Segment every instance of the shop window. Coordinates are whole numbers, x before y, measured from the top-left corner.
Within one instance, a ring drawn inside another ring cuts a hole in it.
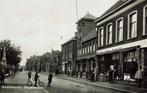
[[[99,59],[100,61],[104,61],[104,56],[100,56]]]
[[[115,60],[119,60],[119,53],[115,53],[112,55],[112,59]]]
[[[138,65],[137,60],[135,55],[135,51],[129,51],[131,52],[127,52],[124,57],[124,68],[123,69],[125,74],[126,72],[128,76],[129,75],[130,78],[134,78],[134,76],[138,68]]]

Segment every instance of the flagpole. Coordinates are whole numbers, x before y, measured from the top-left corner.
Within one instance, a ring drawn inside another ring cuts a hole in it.
[[[76,10],[77,22],[78,20],[78,1],[76,0]]]

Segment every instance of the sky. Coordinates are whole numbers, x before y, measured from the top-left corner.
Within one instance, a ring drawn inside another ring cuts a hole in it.
[[[41,55],[46,52],[50,52],[52,49],[55,50],[61,50],[61,44],[62,44],[70,39],[74,34],[77,31],[76,26],[77,17],[76,14],[76,0],[0,0],[0,40],[9,39],[17,46],[20,46],[22,51],[22,60],[21,65],[25,65],[26,61],[26,59],[35,54],[36,55]],[[88,12],[96,17],[98,17],[114,4],[114,3],[119,0],[77,0],[78,4],[78,17],[79,19],[84,16]]]

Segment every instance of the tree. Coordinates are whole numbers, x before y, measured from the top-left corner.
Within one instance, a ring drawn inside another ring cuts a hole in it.
[[[13,44],[12,45],[11,40],[2,40],[4,41],[0,41],[0,54],[1,54],[0,58],[2,59],[3,55],[3,49],[6,48],[6,54],[7,64],[10,65],[15,65],[13,66],[18,67],[19,62],[20,64],[21,59],[21,55],[22,51],[20,50],[20,46],[15,46],[15,44]]]

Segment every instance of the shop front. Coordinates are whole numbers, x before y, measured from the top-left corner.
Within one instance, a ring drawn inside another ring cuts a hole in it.
[[[96,65],[95,61],[95,57],[91,57],[93,58],[86,58],[78,60],[77,65],[78,77],[81,78],[90,79],[90,74],[94,72],[94,69]]]
[[[118,81],[124,81],[122,82],[128,85],[135,85],[136,81],[135,78],[135,74],[137,71],[139,67],[139,66],[143,66],[143,62],[141,61],[141,57],[142,53],[141,52],[141,48],[138,46],[134,46],[136,47],[131,47],[117,50],[113,51],[111,51],[99,54],[98,56],[97,54],[97,59],[99,67],[99,80],[102,81],[108,81],[108,75],[107,71],[108,72],[110,68],[110,65],[113,65],[115,70],[114,77],[115,80]]]
[[[62,65],[62,72],[63,74],[67,74],[67,62],[63,62]]]

